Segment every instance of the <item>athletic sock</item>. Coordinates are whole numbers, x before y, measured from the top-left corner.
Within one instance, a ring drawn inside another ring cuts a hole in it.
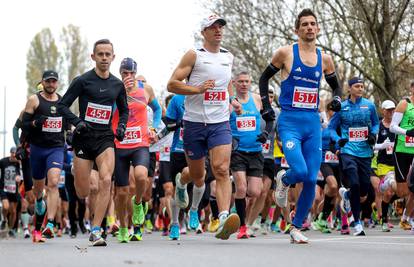
[[[212,213],[212,218],[214,219],[218,219],[219,212],[216,198],[215,196],[210,196],[210,201],[209,199],[210,205],[210,206]]]
[[[172,223],[175,224],[179,224],[179,214],[180,208],[179,208],[175,199],[172,199],[171,201],[172,217]]]
[[[387,203],[383,201],[382,202],[381,206],[382,212],[382,223],[387,223],[388,221],[388,213],[389,203]]]
[[[198,186],[194,185],[192,191],[193,195],[192,196],[192,202],[191,209],[194,210],[198,210],[199,205],[203,196],[205,189],[205,184],[204,184],[200,187],[196,187]]]
[[[322,219],[325,220],[328,218],[333,208],[333,204],[332,203],[333,197],[332,197],[325,195],[323,207],[322,214]]]
[[[236,198],[235,201],[236,210],[238,215],[240,219],[240,225],[243,226],[245,225],[246,207],[246,202],[245,198],[240,199]]]

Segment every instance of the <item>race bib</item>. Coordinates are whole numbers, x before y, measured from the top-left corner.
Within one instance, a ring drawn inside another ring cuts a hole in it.
[[[253,116],[249,116],[247,117],[238,117],[236,118],[236,122],[237,130],[242,132],[251,131],[255,131],[256,129],[256,118]]]
[[[161,154],[163,154],[163,156],[168,156],[170,153],[170,146],[162,146],[160,150]]]
[[[334,153],[330,152],[332,151],[327,151],[325,154],[325,158],[324,162],[327,163],[339,163],[339,161],[338,156]]]
[[[386,154],[388,155],[392,155],[393,153],[394,147],[394,143],[390,144],[386,149]]]
[[[281,160],[281,167],[284,168],[290,168],[288,163],[287,162],[285,157],[282,157]]]
[[[179,141],[183,142],[184,129],[181,127],[179,131]]]
[[[269,153],[270,147],[270,140],[267,140],[266,143],[262,144],[262,153],[265,154]]]
[[[102,105],[89,102],[86,111],[85,117],[85,121],[101,124],[109,124],[110,119],[112,110],[111,106]]]
[[[406,136],[405,137],[405,147],[414,147],[414,137]]]
[[[296,86],[294,89],[292,106],[296,108],[300,108],[315,109],[317,108],[318,94],[318,88],[314,88],[300,87]]]
[[[42,131],[45,132],[50,132],[57,133],[61,132],[62,128],[62,117],[48,117],[44,122],[42,126]]]
[[[349,133],[349,141],[351,142],[355,142],[366,141],[368,136],[368,127],[356,127],[352,128],[349,128],[348,135]]]
[[[10,167],[5,168],[4,185],[4,192],[12,193],[16,193],[16,171],[14,167],[12,166],[8,166]]]
[[[123,144],[136,144],[142,142],[142,136],[141,127],[139,126],[135,127],[127,127],[126,129],[125,136],[122,142],[119,143]]]
[[[317,181],[324,181],[324,177],[321,171],[318,172]]]
[[[204,105],[222,105],[226,103],[226,89],[218,88],[213,88],[215,89],[210,89],[205,92],[204,95],[204,99],[203,101]]]

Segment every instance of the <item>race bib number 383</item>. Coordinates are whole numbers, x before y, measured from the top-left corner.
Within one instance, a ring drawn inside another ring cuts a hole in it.
[[[204,105],[222,105],[226,103],[226,89],[216,88],[212,89],[210,89],[205,92],[204,95],[204,99],[203,101]]]
[[[42,126],[42,131],[45,132],[50,132],[57,133],[61,132],[62,128],[62,117],[48,117],[44,122]]]
[[[314,109],[317,108],[318,94],[318,88],[314,88],[300,87],[296,86],[294,89],[292,105],[293,107],[300,108]]]
[[[110,119],[112,110],[111,106],[102,105],[89,102],[86,110],[85,119],[87,121],[100,124],[109,124]]]
[[[236,122],[237,130],[240,131],[255,131],[256,129],[256,118],[253,116],[249,116],[245,117],[238,117],[236,118]]]

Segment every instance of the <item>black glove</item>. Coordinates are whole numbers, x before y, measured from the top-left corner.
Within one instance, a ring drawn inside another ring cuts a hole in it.
[[[66,143],[71,146],[72,145],[73,137],[73,133],[71,131],[67,131],[66,134]]]
[[[122,123],[120,123],[117,128],[116,132],[116,136],[115,136],[117,140],[121,142],[124,139],[126,130],[126,125]]]
[[[328,107],[331,110],[335,112],[339,112],[341,109],[341,98],[339,96],[335,96],[331,102],[330,103]]]
[[[166,123],[166,127],[169,132],[174,131],[182,126],[182,121],[180,120],[176,121],[169,121]]]
[[[370,146],[374,146],[376,143],[376,135],[372,134],[369,134],[367,140],[367,141]]]
[[[332,151],[330,152],[335,153],[337,151],[336,146],[336,142],[334,140],[331,140],[330,144],[329,142],[329,151]]]
[[[339,147],[344,147],[345,145],[348,141],[348,139],[346,138],[341,138],[343,139],[339,139],[337,143],[338,143]]]
[[[262,116],[262,117],[266,122],[270,121],[274,121],[275,119],[275,113],[273,109],[271,107],[270,109],[262,110],[260,112]]]
[[[257,135],[257,137],[256,141],[257,141],[263,144],[266,143],[266,142],[269,138],[269,133],[267,131],[263,131],[261,134]]]
[[[88,132],[89,130],[89,126],[86,122],[82,121],[80,122],[76,125],[75,132],[78,134],[83,134]]]
[[[26,153],[25,149],[21,146],[17,147],[15,155],[16,159],[21,160],[25,159],[26,157]]]
[[[43,124],[47,119],[49,117],[42,115],[37,119],[33,121],[33,123],[34,127],[38,128],[42,128]]]
[[[412,137],[414,137],[414,128],[411,129],[406,131],[406,135]]]

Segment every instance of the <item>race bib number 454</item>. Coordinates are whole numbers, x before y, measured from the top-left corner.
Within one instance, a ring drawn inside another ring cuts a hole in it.
[[[318,88],[314,88],[300,87],[296,86],[294,89],[292,105],[293,107],[300,108],[314,109],[317,108],[318,94]]]
[[[110,119],[112,110],[111,106],[102,105],[89,102],[86,110],[85,119],[87,121],[100,124],[109,124]]]

